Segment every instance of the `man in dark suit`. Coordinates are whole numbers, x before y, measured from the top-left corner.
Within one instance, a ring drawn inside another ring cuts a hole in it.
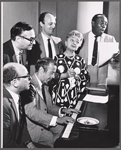
[[[5,64],[9,62],[15,62],[23,64],[25,66],[27,66],[27,50],[30,51],[35,43],[35,34],[34,30],[31,25],[28,24],[24,22],[19,22],[17,23],[12,27],[10,31],[10,35],[11,39],[4,43],[3,46],[3,64]]]
[[[32,76],[32,80],[31,81],[35,88],[36,93],[35,96],[31,102],[25,105],[25,112],[27,116],[27,127],[29,131],[31,137],[34,142],[38,143],[52,147],[54,147],[54,143],[61,135],[64,128],[64,124],[67,124],[68,122],[72,122],[74,121],[73,118],[66,116],[66,114],[72,114],[72,112],[80,113],[79,112],[79,111],[75,109],[71,109],[61,108],[52,103],[52,100],[50,95],[48,91],[48,87],[47,83],[54,77],[56,69],[55,62],[50,58],[43,58],[40,60],[38,60],[35,66],[36,70],[35,74]],[[42,83],[43,84],[46,84],[43,89]],[[26,96],[26,100],[28,95],[28,93]]]
[[[19,95],[21,91],[28,90],[30,85],[30,77],[26,68],[22,65],[14,62],[12,64],[11,62],[6,64],[5,63],[3,70],[3,85],[4,83],[3,90],[3,148],[36,148],[31,139],[26,126],[25,123],[25,116],[23,107],[19,104],[21,104],[20,95]],[[46,146],[38,145],[40,147],[44,147]]]
[[[44,12],[40,14],[39,19],[39,23],[41,28],[41,32],[38,35],[36,39],[36,45],[34,45],[32,51],[31,50],[29,58],[30,72],[32,76],[35,72],[35,63],[36,63],[38,59],[46,57],[54,58],[56,55],[61,53],[65,50],[64,49],[61,38],[54,36],[53,35],[56,25],[56,17],[52,14],[49,12]],[[50,40],[50,45],[51,45],[49,48],[48,43],[48,39]],[[52,52],[50,56],[50,51]],[[50,49],[51,46],[51,51]]]

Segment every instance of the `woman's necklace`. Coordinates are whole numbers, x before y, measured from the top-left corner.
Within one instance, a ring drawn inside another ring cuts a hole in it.
[[[70,59],[74,59],[75,55],[74,51],[73,53],[69,53],[65,51],[64,53],[65,55],[66,56]]]

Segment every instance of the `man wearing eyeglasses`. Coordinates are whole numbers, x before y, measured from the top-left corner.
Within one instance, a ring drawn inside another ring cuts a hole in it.
[[[29,59],[30,69],[30,73],[32,76],[35,72],[35,63],[36,63],[38,59],[46,57],[54,58],[56,55],[61,53],[65,50],[64,49],[61,38],[54,36],[53,36],[56,25],[56,18],[52,13],[48,12],[44,12],[40,14],[39,19],[39,23],[41,28],[41,32],[38,35],[36,39],[36,45],[34,45],[32,51],[31,50]]]
[[[25,22],[19,22],[17,23],[12,27],[10,31],[10,35],[11,39],[4,43],[3,46],[3,65],[9,62],[16,62],[22,64],[27,67],[28,62],[27,61],[27,49],[28,51],[32,50],[32,48],[35,43],[35,33],[33,27]]]
[[[25,66],[22,65],[14,62],[10,62],[10,63],[5,64],[3,68],[3,111],[3,148],[32,148],[41,147],[45,147],[45,146],[35,143],[33,145],[33,143],[28,132],[27,128],[25,124],[25,116],[23,108],[21,104],[21,101],[20,92],[27,90],[30,88],[30,77],[28,74],[28,72]]]

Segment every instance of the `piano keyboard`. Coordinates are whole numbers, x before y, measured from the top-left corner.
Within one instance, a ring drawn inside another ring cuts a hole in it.
[[[63,132],[62,138],[68,138],[72,129],[72,128],[74,124],[75,123],[68,123],[68,124],[65,129],[64,134]],[[76,105],[75,109],[78,109],[79,110],[82,104],[82,101],[78,101],[77,105]],[[76,119],[77,115],[76,113],[73,113],[71,117],[74,119]]]

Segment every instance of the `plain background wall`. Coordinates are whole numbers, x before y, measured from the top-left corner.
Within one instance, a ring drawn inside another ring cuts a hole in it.
[[[10,30],[12,26],[16,23],[20,21],[24,21],[30,24],[34,27],[36,33],[38,33],[38,5],[39,7],[38,2],[3,2],[3,42],[8,41],[6,40],[10,39]]]
[[[115,37],[117,42],[119,42],[119,38],[120,30],[119,25],[120,27],[120,18],[121,16],[118,14],[120,14],[119,9],[120,11],[120,2],[110,2],[109,5],[109,14],[108,18],[109,20],[108,29],[108,33],[114,36]]]

